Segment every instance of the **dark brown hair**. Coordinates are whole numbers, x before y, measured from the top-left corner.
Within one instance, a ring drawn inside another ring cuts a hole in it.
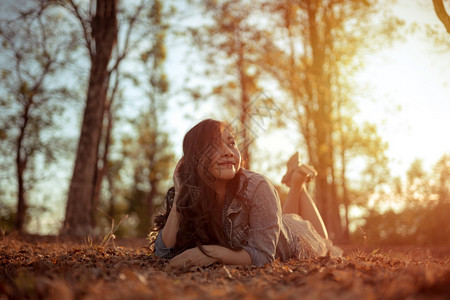
[[[196,125],[186,133],[183,142],[183,152],[184,158],[183,162],[179,168],[179,176],[182,184],[177,201],[177,211],[179,215],[179,227],[176,239],[175,250],[176,255],[190,248],[198,247],[206,254],[201,245],[219,245],[227,247],[231,249],[235,249],[227,239],[223,230],[222,223],[222,209],[217,207],[217,195],[214,189],[205,180],[205,178],[215,179],[207,176],[209,163],[208,158],[215,149],[222,137],[223,130],[228,127],[226,123],[210,119],[206,119]],[[156,230],[160,230],[164,227],[171,209],[173,201],[173,189],[166,195],[165,202],[166,212],[155,217]],[[240,178],[243,174],[240,170],[233,179],[228,182],[226,191],[236,196]]]

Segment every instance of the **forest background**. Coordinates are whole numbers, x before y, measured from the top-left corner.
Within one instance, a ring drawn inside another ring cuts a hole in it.
[[[447,220],[450,209],[450,140],[447,136],[450,107],[449,65],[450,34],[436,14],[432,1],[237,1],[58,1],[1,1],[0,112],[0,227],[3,233],[17,230],[35,234],[101,235],[112,231],[121,236],[146,236],[152,226],[152,216],[159,208],[171,180],[172,170],[181,153],[182,136],[193,124],[208,117],[226,120],[236,129],[238,142],[249,168],[267,175],[275,184],[279,184],[287,160],[293,152],[299,150],[303,162],[313,165],[319,174],[311,189],[334,239],[344,242],[430,244],[447,244],[450,228]],[[284,197],[285,187],[279,186],[280,196]],[[444,0],[448,12],[450,2]]]

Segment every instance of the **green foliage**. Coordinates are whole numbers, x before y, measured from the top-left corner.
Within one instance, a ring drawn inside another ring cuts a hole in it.
[[[323,213],[326,225],[339,236],[340,220],[337,207],[342,204],[347,212],[350,205],[356,202],[365,202],[381,183],[385,182],[389,174],[387,167],[386,145],[378,134],[376,128],[370,124],[360,124],[355,120],[358,110],[355,101],[356,88],[351,77],[363,66],[364,54],[374,50],[394,38],[398,28],[403,23],[387,13],[381,23],[375,15],[384,9],[379,1],[344,1],[338,2],[320,1],[300,3],[292,2],[282,4],[266,1],[263,12],[270,14],[269,22],[279,30],[270,30],[266,32],[273,39],[268,39],[264,46],[266,52],[261,64],[267,73],[271,75],[288,95],[288,100],[284,106],[290,112],[289,117],[294,118],[304,139],[309,162],[317,169],[319,175],[316,181],[316,195],[319,206]],[[359,176],[360,180],[349,180]]]
[[[334,201],[348,208],[352,205],[365,205],[371,196],[380,194],[389,177],[386,153],[387,146],[372,124],[360,124],[355,121],[358,110],[354,102],[355,90],[351,76],[363,66],[364,54],[377,49],[399,38],[397,29],[404,23],[389,15],[373,17],[384,9],[378,1],[316,1],[318,7],[307,7],[310,2],[242,1],[186,1],[184,11],[178,11],[183,16],[197,12],[201,18],[186,26],[171,16],[175,10],[167,10],[164,1],[119,1],[120,36],[110,66],[110,81],[117,80],[108,90],[113,127],[110,158],[97,164],[108,166],[102,194],[102,207],[117,220],[127,213],[132,221],[122,223],[117,233],[143,235],[151,226],[151,216],[161,201],[169,182],[174,159],[162,116],[167,108],[170,78],[164,73],[164,62],[167,56],[166,36],[169,28],[172,37],[191,37],[192,50],[200,52],[202,72],[213,85],[184,86],[194,99],[212,99],[225,105],[211,113],[224,118],[250,114],[243,101],[270,85],[279,93],[273,100],[285,113],[282,117],[276,116],[273,123],[283,127],[290,122],[298,125],[298,131],[306,141],[305,152],[309,152],[309,160],[329,182],[327,194],[333,194],[331,187],[336,187]],[[73,143],[56,132],[60,115],[74,107],[71,100],[85,93],[89,67],[88,50],[81,51],[83,30],[89,36],[89,15],[88,2],[78,1],[72,8],[69,1],[39,1],[35,0],[22,7],[17,17],[1,23],[0,106],[0,136],[1,170],[9,170],[0,177],[1,182],[11,181],[16,152],[25,164],[26,191],[30,191],[33,185],[43,172],[37,168],[57,161],[73,151]],[[374,211],[368,212],[366,230],[373,240],[401,240],[421,230],[421,236],[429,237],[435,222],[443,222],[445,215],[440,215],[449,196],[448,158],[437,167],[432,176],[426,174],[418,161],[409,171],[407,184],[398,181],[396,185],[397,196],[408,202],[404,213],[394,212],[384,214]],[[430,37],[443,39],[439,31],[430,27],[428,31]],[[79,14],[80,20],[69,17],[62,7]],[[110,220],[102,217],[101,225],[109,229]],[[18,147],[17,140],[22,131],[25,141]],[[421,221],[425,216],[436,216],[432,222]],[[127,117],[134,111],[144,111],[137,116]],[[177,31],[169,27],[168,21],[173,21]],[[413,229],[404,227],[411,222],[415,224]],[[76,85],[68,85],[68,77]],[[144,108],[134,104],[144,102]],[[78,21],[86,21],[83,28]],[[309,20],[308,13],[316,14]],[[294,140],[291,148],[298,147]],[[352,173],[356,165],[358,174]]]
[[[161,1],[143,1],[136,10],[127,10],[129,22],[127,26],[135,31],[129,37],[129,45],[139,45],[139,47],[128,49],[126,59],[135,66],[132,70],[125,69],[117,71],[117,76],[123,79],[120,84],[129,80],[142,94],[141,98],[145,105],[136,116],[123,118],[133,130],[124,134],[119,131],[113,131],[114,136],[111,148],[112,152],[107,162],[106,180],[108,184],[104,191],[102,205],[115,220],[120,219],[124,215],[129,215],[128,220],[117,229],[117,236],[145,236],[152,227],[154,213],[161,203],[167,189],[174,161],[174,157],[168,135],[161,127],[163,121],[162,117],[167,107],[167,94],[169,90],[169,85],[164,66],[166,55],[165,41],[167,26],[167,17]],[[121,111],[116,106],[114,119],[119,119]],[[108,220],[103,218],[102,223],[107,229]],[[131,22],[139,17],[136,23]]]
[[[252,100],[258,97],[263,91],[261,79],[261,66],[264,55],[264,29],[259,14],[259,3],[251,3],[250,1],[233,0],[229,1],[192,1],[192,8],[202,17],[203,21],[188,27],[185,33],[194,47],[200,51],[202,63],[199,75],[206,76],[211,84],[209,89],[201,85],[187,88],[193,100],[213,101],[222,104],[223,109],[213,112],[213,116],[227,120],[235,126],[240,134],[238,145],[247,164],[252,166],[251,153],[251,147],[253,139],[252,132],[258,130],[251,118],[258,114],[252,110]],[[275,123],[275,118],[266,118],[268,122]]]
[[[403,208],[395,212],[391,209],[386,211],[380,212],[380,208],[369,210],[364,218],[365,223],[360,232],[355,232],[354,237],[355,240],[361,240],[363,234],[367,235],[367,241],[372,244],[384,244],[388,245],[399,244],[437,245],[449,243],[450,227],[448,220],[450,208],[449,186],[450,180],[450,155],[444,155],[434,166],[433,173],[429,174],[423,169],[422,162],[417,160],[412,163],[407,175],[407,180],[404,188],[398,188],[399,182],[396,183],[396,197],[400,197],[403,204]],[[389,200],[388,201],[392,200],[393,194]]]
[[[386,183],[389,176],[386,153],[387,145],[381,138],[373,124],[359,124],[355,119],[358,110],[354,100],[357,89],[352,78],[364,65],[364,55],[400,38],[399,29],[404,23],[391,15],[381,1],[341,1],[287,2],[234,0],[230,1],[191,1],[193,10],[200,8],[204,20],[186,28],[191,41],[201,52],[205,74],[214,85],[208,90],[201,86],[188,88],[193,99],[225,100],[226,110],[224,116],[241,121],[243,127],[251,131],[251,124],[244,123],[255,116],[245,101],[262,91],[265,86],[273,86],[277,94],[276,105],[284,111],[283,117],[275,117],[271,125],[284,126],[288,124],[298,124],[298,131],[306,144],[302,146],[308,155],[307,162],[313,164],[319,173],[317,184],[319,207],[327,214],[333,214],[334,221],[339,222],[338,205],[344,204],[346,211],[351,204],[368,202],[368,195],[377,192],[380,185]],[[358,164],[358,174],[349,171]],[[349,178],[358,177],[362,180],[350,182]],[[297,141],[293,141],[293,148],[298,147]],[[325,195],[334,195],[329,199],[324,199]],[[384,12],[383,19],[376,15]]]
[[[361,235],[365,235],[368,244],[372,244],[377,245],[381,244],[388,245],[413,244],[417,243],[415,235],[417,228],[416,218],[418,215],[416,211],[410,210],[401,213],[397,213],[391,210],[381,213],[376,210],[370,210],[365,217],[365,225],[353,234],[353,239],[356,241],[361,241]]]
[[[171,176],[174,165],[174,155],[171,150],[170,144],[167,133],[163,132],[158,129],[157,124],[151,122],[155,118],[148,111],[141,114],[136,121],[136,130],[138,134],[137,138],[123,138],[121,148],[123,152],[120,161],[120,167],[115,169],[110,169],[111,174],[107,176],[118,177],[120,173],[133,180],[129,184],[121,186],[118,191],[115,192],[117,196],[114,214],[114,218],[120,218],[121,215],[128,214],[130,218],[129,222],[125,222],[117,231],[117,235],[122,236],[146,236],[149,231],[153,226],[153,217],[162,202],[170,183]],[[120,200],[123,205],[117,205]],[[119,163],[112,161],[112,165]]]
[[[448,214],[450,207],[449,203],[435,203],[427,206],[419,207],[409,207],[400,212],[395,212],[391,210],[381,213],[375,210],[371,210],[365,217],[365,224],[360,231],[355,232],[353,236],[353,241],[361,241],[361,235],[365,234],[369,244],[378,245],[400,245],[404,244],[415,245],[443,245],[449,243],[448,237],[450,236],[450,226],[448,223]]]
[[[0,230],[4,233],[3,235],[6,233],[12,232],[15,228],[15,221],[16,215],[15,210],[10,206],[6,205],[5,206],[3,202],[0,208]],[[4,201],[2,198],[2,202]]]
[[[449,244],[450,228],[449,221],[448,223],[450,208],[450,202],[446,202],[442,203],[439,203],[432,205],[423,209],[421,213],[422,217],[416,232],[417,240],[419,244],[430,245]]]

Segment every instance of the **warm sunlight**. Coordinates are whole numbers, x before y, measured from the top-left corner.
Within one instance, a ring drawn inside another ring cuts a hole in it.
[[[135,298],[200,299],[229,298],[376,299],[442,299],[450,294],[450,128],[450,0],[287,1],[215,0],[94,0],[88,1],[0,0],[0,299],[64,298]]]
[[[447,52],[440,51],[436,44],[423,33],[412,36],[407,36],[405,41],[396,41],[392,47],[388,46],[380,51],[369,55],[364,69],[354,78],[357,101],[360,111],[355,117],[360,122],[370,122],[376,124],[380,134],[389,145],[388,153],[392,175],[397,176],[403,176],[414,159],[423,159],[425,168],[430,169],[444,153],[450,153],[450,141],[445,131],[450,128],[450,119],[448,115],[450,111],[450,63]],[[297,143],[299,136],[290,133],[278,132],[265,132],[258,142],[262,149],[271,150],[266,155],[277,160],[285,161],[299,146]],[[427,24],[441,26],[431,9],[424,9],[425,4],[414,4],[404,1],[400,1],[393,8],[400,18],[404,18],[407,26],[411,26],[414,22],[420,25]],[[275,178],[280,178],[284,169],[275,170],[272,164],[272,171]],[[265,169],[270,164],[262,163],[261,167]],[[427,8],[431,7],[426,3]]]
[[[441,51],[423,34],[407,38],[406,42],[398,42],[392,47],[371,55],[365,68],[356,79],[356,83],[364,87],[360,94],[359,105],[362,113],[358,118],[362,121],[367,120],[378,125],[380,133],[389,144],[389,152],[393,176],[403,174],[415,158],[423,159],[426,167],[430,168],[444,154],[450,152],[450,141],[447,137],[446,130],[450,129],[450,119],[448,115],[450,111],[450,62],[448,58],[448,53]],[[411,15],[400,16],[406,18],[408,26],[413,22],[421,23],[428,22],[439,25],[433,18],[433,12],[425,10],[418,5],[414,10],[410,7]],[[400,14],[405,5],[402,1],[397,7]]]
[[[450,63],[447,53],[436,46],[431,38],[427,38],[424,32],[413,35],[405,34],[404,40],[399,40],[377,52],[367,56],[364,69],[354,77],[356,101],[360,111],[354,118],[360,122],[370,122],[376,124],[380,135],[389,145],[388,154],[390,161],[389,166],[393,176],[404,176],[413,159],[423,159],[425,167],[429,170],[443,154],[450,152],[450,139],[446,138],[445,130],[450,127],[450,119],[447,115],[450,111]],[[280,180],[284,170],[284,163],[294,151],[302,151],[301,138],[294,122],[288,122],[289,130],[263,130],[258,134],[257,147],[264,153],[254,153],[257,168],[266,171],[274,181]],[[397,16],[405,20],[405,27],[411,27],[414,23],[423,26],[427,25],[442,26],[437,19],[429,3],[419,2],[399,1],[391,7]],[[201,109],[195,111],[195,121],[211,115],[207,108],[204,114]],[[177,123],[177,128],[189,128],[190,124]]]

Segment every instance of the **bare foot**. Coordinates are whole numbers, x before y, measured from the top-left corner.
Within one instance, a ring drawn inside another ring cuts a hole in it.
[[[288,160],[287,165],[287,170],[285,174],[282,179],[282,183],[286,184],[289,187],[297,186],[301,187],[302,183],[308,182],[313,179],[317,176],[317,171],[311,166],[304,164],[300,164],[298,155],[298,151]],[[294,173],[296,178],[293,178]]]
[[[290,186],[291,178],[294,171],[296,169],[299,167],[299,161],[298,152],[295,153],[295,154],[291,156],[287,163],[287,170],[285,174],[282,179],[282,183],[286,184],[289,188]]]

